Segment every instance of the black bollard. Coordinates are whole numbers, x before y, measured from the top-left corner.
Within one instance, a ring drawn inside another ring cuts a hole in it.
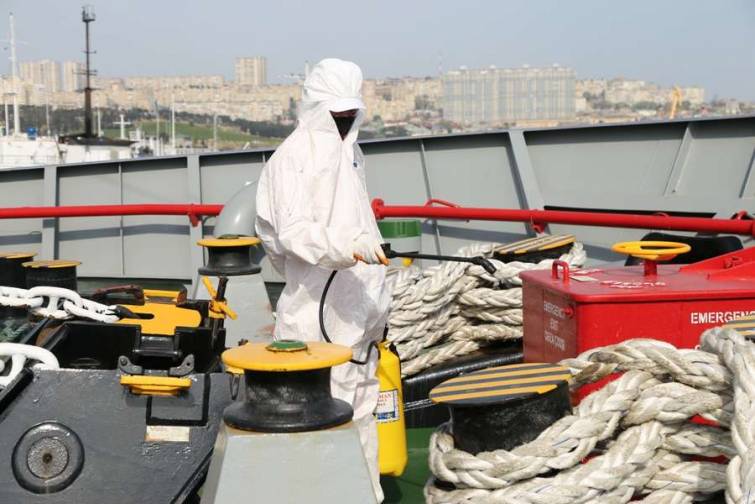
[[[332,397],[330,389],[330,370],[332,366],[348,361],[351,357],[351,350],[346,347],[318,342],[306,343],[294,340],[280,340],[267,345],[260,343],[251,343],[224,352],[223,361],[227,365],[244,371],[245,397],[226,408],[223,419],[230,426],[238,429],[260,432],[302,432],[326,429],[347,423],[352,419],[353,411],[349,403]]]
[[[451,414],[452,430],[456,448],[473,454],[500,449],[510,450],[534,439],[544,430],[571,411],[568,383],[571,376],[567,368],[552,364],[528,363],[489,368],[447,380],[433,389],[428,397],[434,402],[448,406]]]
[[[79,261],[61,260],[43,260],[22,263],[26,273],[26,287],[30,288],[38,286],[48,286],[65,288],[75,291],[77,290],[77,266],[81,264]]]
[[[543,260],[550,259],[556,259],[570,251],[576,240],[574,235],[546,235],[538,237],[531,238],[505,245],[499,247],[493,251],[493,258],[506,263],[515,261],[529,263],[537,263]]]
[[[201,275],[221,277],[253,274],[260,272],[260,267],[252,262],[251,254],[253,246],[261,242],[256,237],[241,237],[234,235],[224,235],[217,238],[209,238],[201,240],[197,244],[206,248],[208,253],[207,264],[198,270]]]
[[[29,261],[34,257],[35,253],[29,252],[12,252],[10,253],[4,253],[0,254],[0,286],[14,287],[23,289],[26,288],[26,272],[22,264]]]

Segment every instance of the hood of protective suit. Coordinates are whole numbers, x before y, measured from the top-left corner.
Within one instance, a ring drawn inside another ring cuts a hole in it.
[[[337,59],[331,58],[323,60],[314,66],[304,83],[299,115],[299,125],[311,131],[320,133],[326,136],[336,136],[337,140],[341,139],[336,123],[330,113],[356,109],[358,112],[355,120],[343,141],[352,144],[356,141],[359,127],[363,121],[365,106],[361,98],[362,74],[361,69],[354,63]]]

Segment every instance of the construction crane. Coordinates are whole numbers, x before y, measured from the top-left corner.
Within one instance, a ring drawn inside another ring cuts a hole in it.
[[[671,105],[669,115],[669,119],[674,119],[676,115],[678,107],[682,104],[682,94],[681,90],[678,86],[674,86],[672,90]]]

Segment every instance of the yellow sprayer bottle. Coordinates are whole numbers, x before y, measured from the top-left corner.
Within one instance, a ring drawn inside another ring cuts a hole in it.
[[[408,458],[401,378],[400,363],[398,356],[389,348],[387,341],[379,344],[380,356],[377,374],[380,383],[378,404],[375,411],[378,433],[378,441],[379,467],[381,475],[400,476],[406,468]]]

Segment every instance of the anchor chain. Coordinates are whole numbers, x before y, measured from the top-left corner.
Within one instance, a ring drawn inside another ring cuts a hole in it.
[[[30,289],[24,289],[4,286],[0,286],[0,306],[20,308],[27,307],[33,315],[59,320],[63,320],[77,317],[100,322],[111,323],[118,321],[120,317],[117,313],[118,305],[105,305],[82,297],[75,291],[59,287],[45,286],[37,286]]]
[[[11,367],[7,375],[0,376],[0,390],[8,386],[21,372],[27,360],[38,362],[32,367],[43,369],[59,369],[59,362],[53,353],[46,349],[32,345],[4,342],[0,342],[0,373],[5,369],[6,363],[1,357],[10,357]]]

